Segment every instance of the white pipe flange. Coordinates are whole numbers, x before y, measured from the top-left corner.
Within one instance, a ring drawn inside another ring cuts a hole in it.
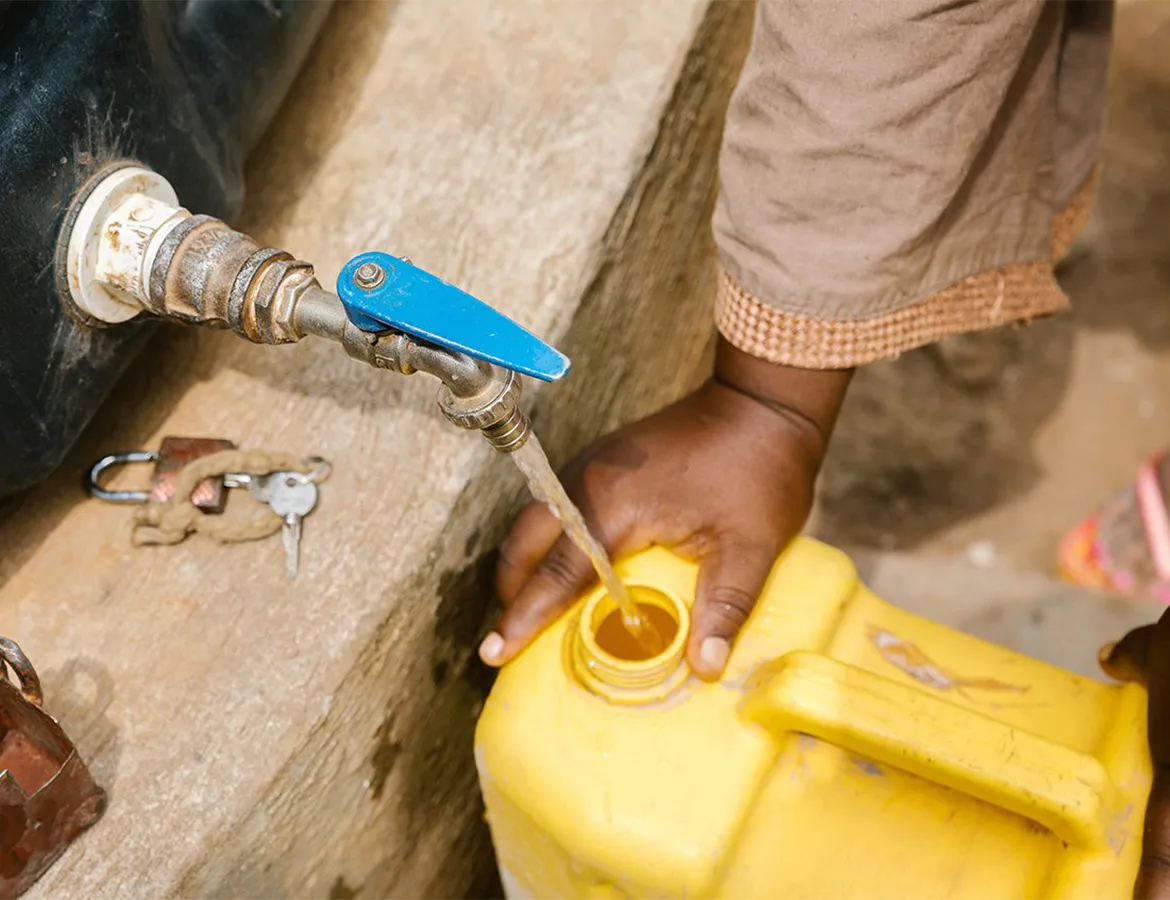
[[[180,207],[173,187],[159,174],[138,166],[128,166],[114,170],[94,187],[78,211],[69,236],[66,263],[67,284],[73,302],[84,316],[109,324],[124,322],[139,314],[149,303],[149,275],[157,249],[163,238],[191,213]]]

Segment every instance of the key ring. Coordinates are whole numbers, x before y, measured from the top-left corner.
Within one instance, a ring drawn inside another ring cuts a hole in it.
[[[304,459],[304,465],[313,467],[306,473],[288,473],[303,483],[316,483],[326,480],[332,472],[332,464],[327,460],[318,456],[311,456]]]

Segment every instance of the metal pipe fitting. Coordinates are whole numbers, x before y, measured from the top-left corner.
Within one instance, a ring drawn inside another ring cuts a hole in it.
[[[491,445],[507,453],[525,443],[532,428],[519,405],[520,383],[514,372],[394,331],[365,331],[353,323],[339,297],[321,287],[310,264],[276,248],[265,247],[219,220],[179,209],[173,190],[158,174],[131,165],[113,170],[70,216],[74,228],[63,239],[69,275],[66,302],[76,317],[96,326],[124,321],[143,311],[171,320],[231,330],[253,343],[284,344],[314,335],[340,343],[349,356],[374,367],[406,374],[423,371],[440,379],[439,406],[448,419],[462,428],[481,430]],[[360,276],[373,284],[381,275],[372,268]]]
[[[522,446],[531,434],[531,425],[520,404],[521,383],[515,374],[509,370],[494,369],[490,380],[478,393],[468,396],[458,396],[445,384],[439,393],[439,405],[448,419],[459,427],[480,430],[491,445],[502,452],[511,452]]]
[[[146,306],[157,315],[194,324],[227,327],[252,342],[270,344],[293,343],[302,337],[293,326],[294,312],[302,294],[321,287],[314,277],[312,266],[283,251],[260,246],[248,236],[233,230],[221,221],[205,216],[192,216],[177,226],[162,240],[151,267]]]
[[[526,443],[532,432],[530,421],[518,406],[504,418],[490,426],[482,427],[481,432],[490,445],[500,452],[510,453],[520,448]]]
[[[380,336],[374,346],[374,365],[409,375],[419,370],[438,378],[452,395],[461,398],[477,398],[491,387],[496,370],[492,365],[462,353],[435,346],[396,332],[389,332]]]
[[[97,185],[80,196],[66,221],[72,223],[61,239],[67,277],[66,305],[80,320],[93,325],[116,324],[145,311],[168,319],[213,327],[228,327],[252,342],[274,344],[294,342],[303,336],[294,325],[294,312],[303,294],[321,289],[310,265],[277,248],[266,248],[214,217],[194,215],[179,206],[172,188],[160,175],[138,166],[118,165],[98,180]]]

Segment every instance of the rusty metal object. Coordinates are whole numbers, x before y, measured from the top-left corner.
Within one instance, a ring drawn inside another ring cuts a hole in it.
[[[30,703],[39,708],[43,707],[43,692],[39,678],[32,664],[14,641],[0,636],[0,677],[7,682],[7,667],[13,670],[19,682],[22,694]]]
[[[20,896],[59,858],[69,845],[100,818],[106,807],[106,794],[96,783],[57,721],[43,711],[41,686],[35,670],[16,642],[0,637],[0,747],[0,899]],[[15,672],[21,687],[17,688],[8,678],[7,666]]]
[[[148,498],[149,502],[167,502],[173,494],[174,482],[180,470],[192,460],[226,450],[236,449],[236,445],[231,441],[220,439],[175,437],[169,436],[163,438],[159,446],[157,462],[152,476]],[[191,503],[205,513],[218,514],[223,512],[227,499],[227,489],[222,477],[203,479],[197,484],[190,497]]]
[[[371,262],[367,262],[356,269],[355,274],[355,280],[360,287],[367,288],[373,288],[379,286],[385,279],[386,272],[382,267]]]
[[[294,343],[311,334],[339,342],[351,358],[402,374],[423,371],[441,379],[440,406],[452,423],[482,432],[492,446],[506,454],[522,447],[532,431],[519,402],[517,372],[550,381],[564,376],[569,360],[493,308],[402,259],[374,250],[350,259],[338,277],[337,295],[322,289],[311,265],[280,249],[264,246],[220,220],[181,209],[173,188],[159,174],[135,166],[113,171],[85,197],[67,239],[69,263],[78,274],[68,282],[66,303],[103,322],[125,321],[145,309],[163,318],[233,331],[253,343],[274,344]],[[137,497],[95,490],[97,466],[89,493],[119,502],[137,502]]]
[[[182,219],[163,235],[151,260],[145,305],[157,315],[190,323],[231,329],[251,342],[267,344],[293,343],[311,334],[340,342],[348,355],[367,364],[408,374],[421,370],[440,378],[455,397],[469,398],[493,387],[493,367],[469,356],[410,339],[396,331],[369,332],[353,324],[337,296],[321,288],[312,266],[279,249],[263,247],[218,219],[199,215]],[[377,286],[387,278],[385,269],[373,263],[359,268],[359,276],[367,286]]]
[[[156,314],[189,323],[228,328],[252,342],[270,344],[293,343],[305,335],[294,326],[294,311],[302,294],[314,289],[321,290],[311,265],[277,249],[259,246],[252,238],[209,216],[190,216],[168,232],[160,243],[152,262],[146,301],[148,308]]]
[[[180,471],[193,460],[223,451],[236,449],[236,445],[228,440],[204,438],[164,437],[158,450],[134,451],[109,454],[96,462],[88,471],[85,483],[86,491],[93,497],[114,503],[142,504],[149,502],[166,503],[173,494],[175,481]],[[105,471],[124,464],[155,462],[149,491],[123,490],[110,490],[102,487],[100,481]],[[225,475],[203,479],[197,484],[190,497],[191,503],[201,511],[208,514],[222,514],[227,500],[227,487],[232,486]]]

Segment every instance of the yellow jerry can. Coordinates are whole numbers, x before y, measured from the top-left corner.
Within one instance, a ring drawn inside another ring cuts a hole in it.
[[[626,560],[617,569],[639,603],[655,606],[680,626],[667,651],[647,660],[608,641],[615,604],[601,590],[589,595],[501,672],[477,725],[476,760],[503,883],[509,898],[816,898],[1124,898],[1132,895],[1150,779],[1143,688],[1096,682],[905,613],[868,592],[844,553],[802,538],[780,558],[719,684],[704,684],[689,674],[683,654],[697,567],[658,547]]]

